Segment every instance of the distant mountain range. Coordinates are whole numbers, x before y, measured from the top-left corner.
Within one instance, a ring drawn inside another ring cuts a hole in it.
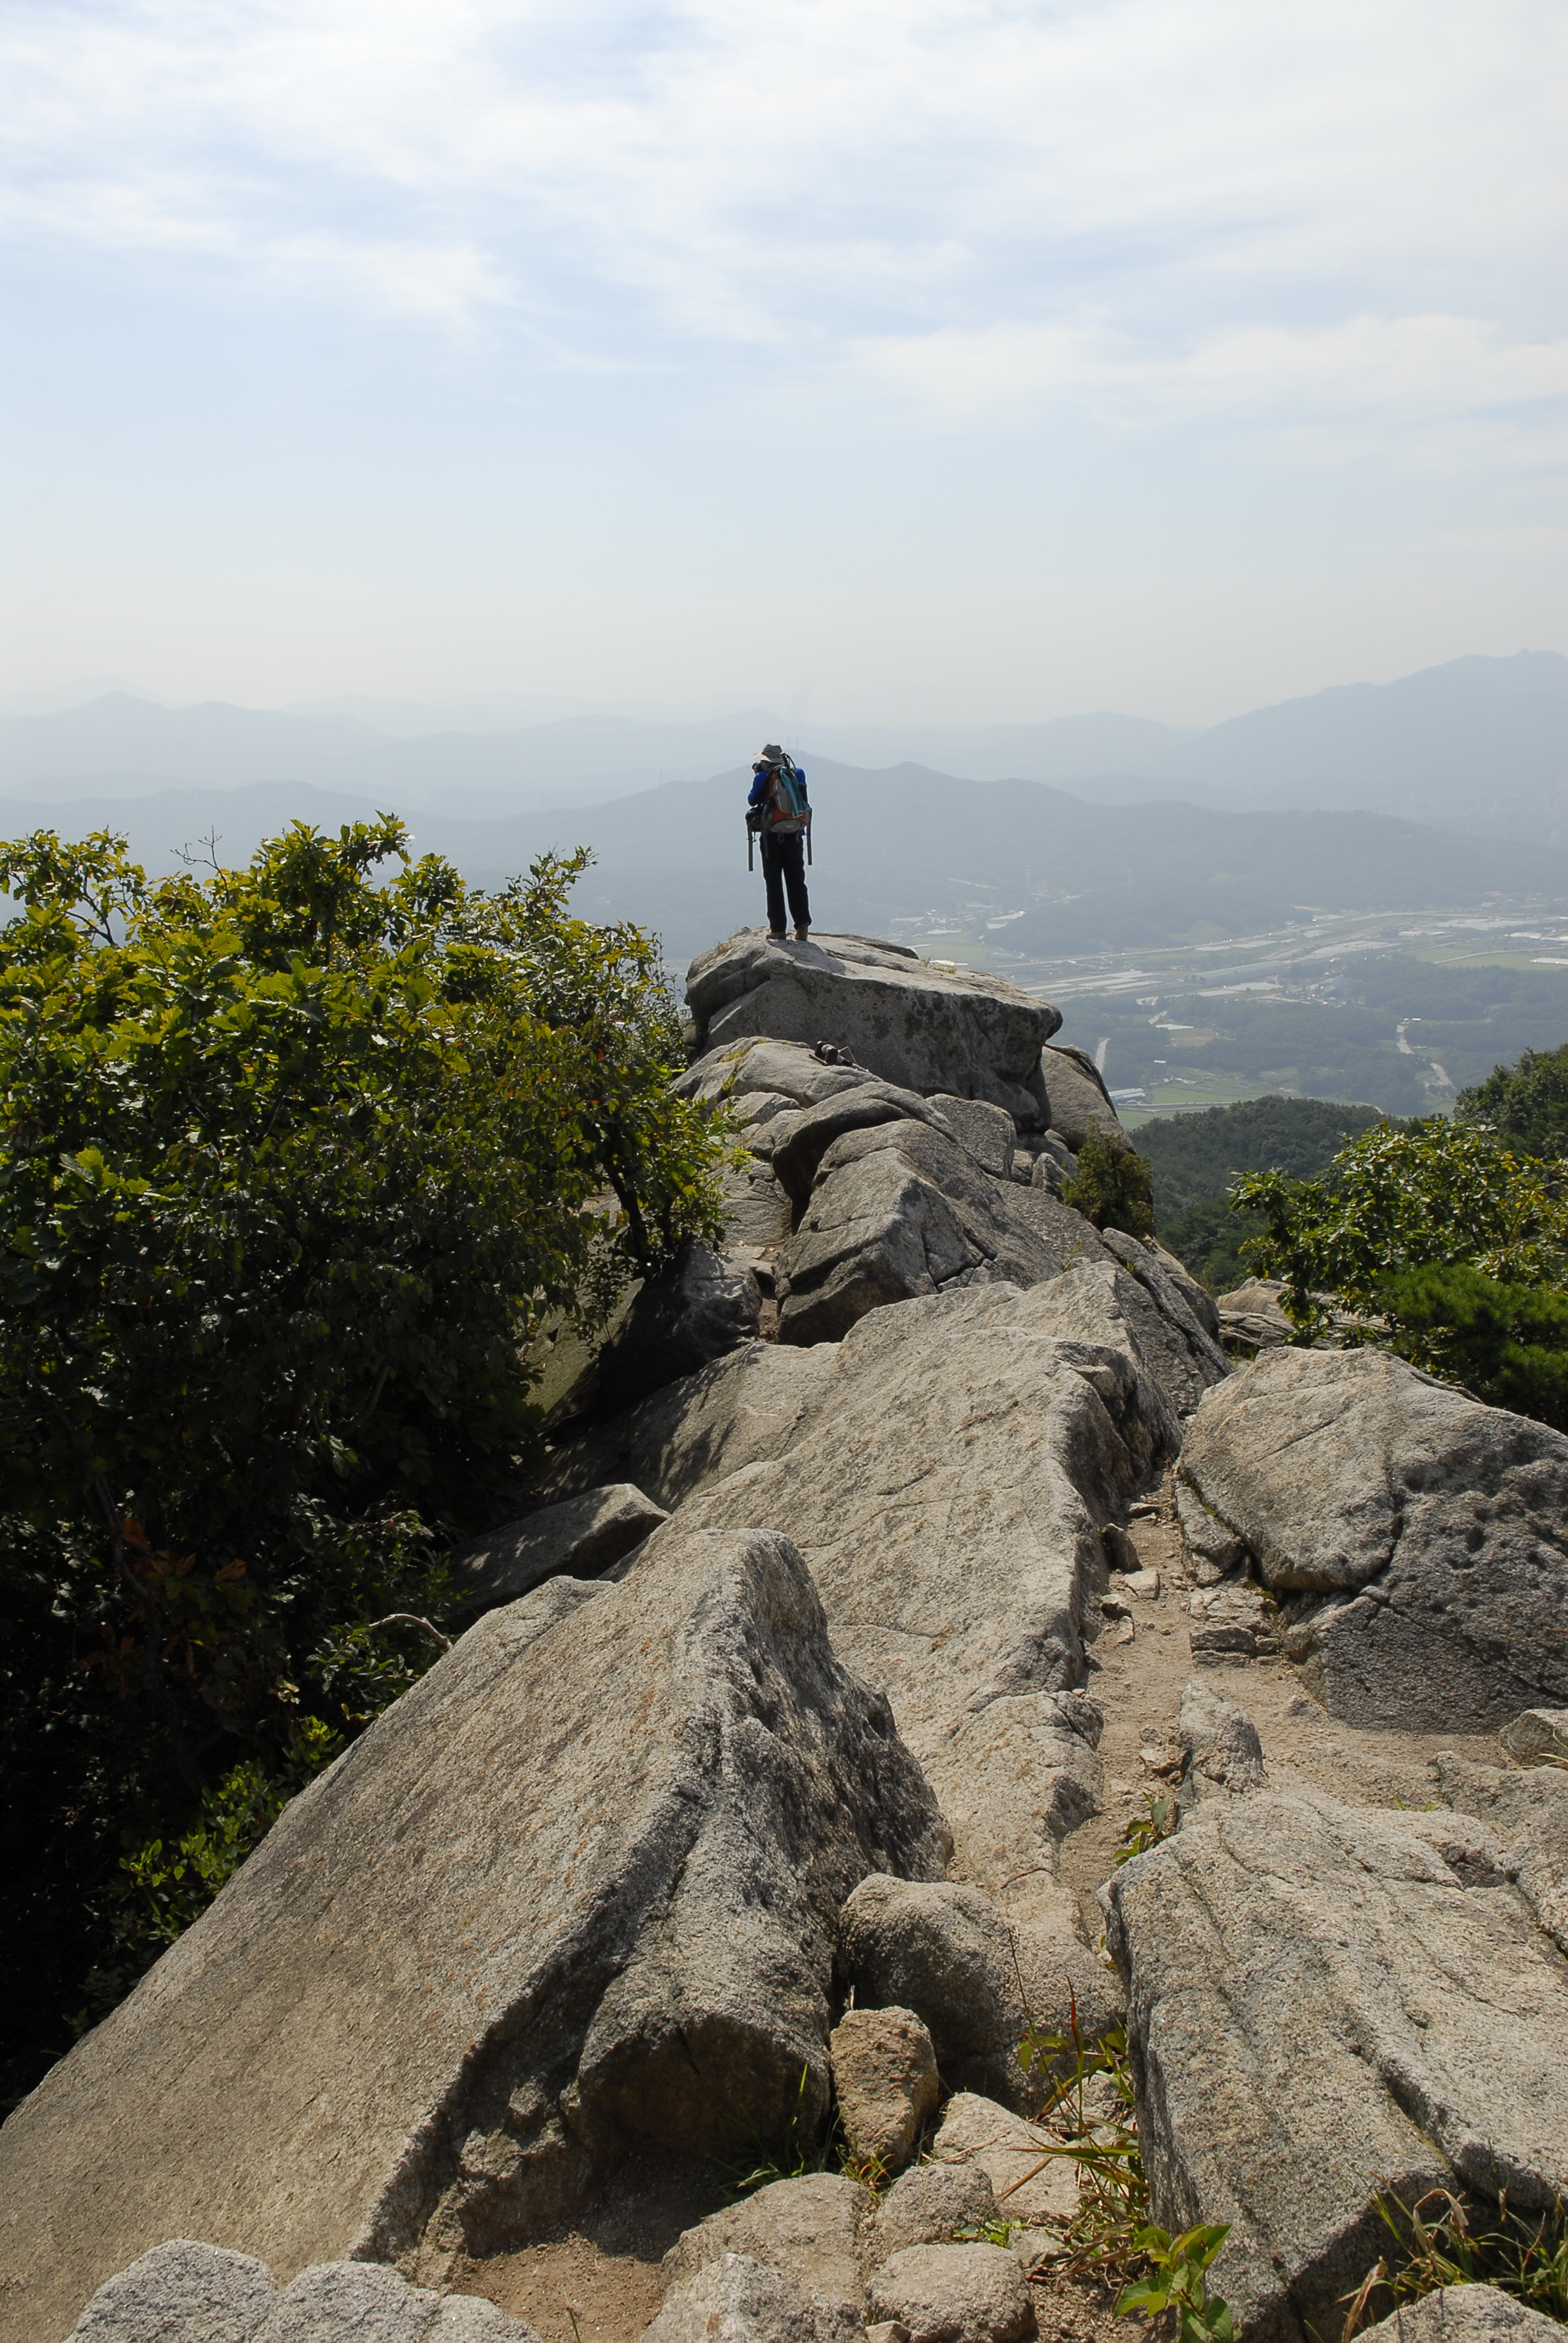
[[[477,820],[622,799],[673,782],[696,782],[748,760],[765,738],[784,739],[805,761],[870,769],[914,764],[965,779],[1042,781],[1106,806],[1168,799],[1231,809],[1334,809],[1402,816],[1495,839],[1568,844],[1568,659],[1547,651],[1501,659],[1463,658],[1385,685],[1342,686],[1193,731],[1110,713],[980,728],[793,725],[766,709],[744,709],[703,722],[673,722],[618,714],[578,715],[496,730],[461,727],[417,732],[408,706],[360,701],[301,710],[255,710],[216,702],[172,709],[117,690],[71,708],[0,717],[0,796],[57,807],[65,799],[144,799],[167,790],[248,791],[254,784],[285,785],[303,811],[302,787]]]
[[[1460,907],[1487,896],[1568,905],[1568,851],[1460,834],[1387,816],[1348,811],[1238,811],[1169,799],[1132,806],[1098,802],[1033,781],[975,781],[909,763],[871,771],[817,758],[811,767],[817,860],[810,875],[819,925],[882,934],[911,921],[993,923],[999,942],[1030,958],[1095,953],[1255,932],[1289,920],[1302,907],[1333,910]],[[370,798],[296,783],[0,806],[0,831],[14,834],[47,823],[80,833],[100,826],[126,830],[137,857],[157,870],[214,830],[221,860],[243,861],[259,839],[297,817],[330,828],[385,807],[408,818],[418,850],[444,853],[477,884],[496,885],[548,850],[592,846],[598,859],[577,892],[585,917],[634,919],[659,932],[678,962],[729,930],[762,919],[761,874],[748,874],[743,811],[748,769],[739,766],[699,781],[675,782],[599,805],[542,809],[483,820],[413,804],[392,789]]]

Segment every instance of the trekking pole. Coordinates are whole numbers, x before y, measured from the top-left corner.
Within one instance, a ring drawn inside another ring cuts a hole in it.
[[[806,860],[809,866],[812,864],[811,837],[812,822],[810,809],[808,809],[805,829]]]
[[[754,871],[754,848],[755,833],[748,818],[747,824],[748,855],[748,868],[749,872]]]

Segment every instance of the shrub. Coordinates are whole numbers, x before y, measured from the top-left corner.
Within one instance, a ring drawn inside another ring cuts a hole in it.
[[[1515,1155],[1489,1130],[1433,1118],[1398,1127],[1378,1126],[1341,1151],[1322,1179],[1297,1182],[1275,1172],[1245,1175],[1233,1189],[1234,1207],[1263,1214],[1265,1233],[1246,1242],[1242,1252],[1257,1271],[1284,1281],[1283,1305],[1296,1326],[1298,1341],[1311,1342],[1325,1330],[1334,1309],[1379,1317],[1388,1279],[1412,1270],[1467,1263],[1490,1279],[1514,1285],[1553,1284],[1568,1270],[1568,1211],[1543,1166]]]
[[[1455,1105],[1458,1120],[1486,1125],[1529,1154],[1544,1159],[1568,1156],[1568,1047],[1566,1043],[1549,1052],[1524,1051],[1514,1066],[1496,1066],[1483,1083],[1460,1092]]]
[[[1486,1403],[1528,1414],[1568,1433],[1568,1292],[1552,1286],[1505,1282],[1487,1277],[1467,1263],[1405,1271],[1382,1282],[1378,1293],[1392,1345],[1417,1365],[1460,1383]]]
[[[1097,1229],[1114,1228],[1141,1240],[1152,1235],[1154,1228],[1151,1175],[1148,1162],[1127,1145],[1097,1131],[1091,1131],[1077,1152],[1077,1172],[1063,1183],[1063,1200],[1088,1218]]]
[[[247,870],[150,882],[109,834],[71,845],[45,831],[0,850],[0,880],[21,910],[0,934],[0,1442],[8,1493],[0,1597],[7,1954],[13,2087],[61,2045],[59,2013],[81,2002],[85,1970],[131,1958],[125,1899],[150,1894],[161,1848],[190,1848],[162,1909],[183,1912],[228,1815],[257,1815],[337,1738],[350,1737],[435,1656],[429,1632],[387,1614],[443,1615],[443,1549],[512,1503],[538,1449],[527,1342],[552,1312],[591,1325],[626,1281],[716,1226],[718,1126],[668,1088],[684,1051],[652,938],[571,919],[567,898],[587,858],[550,859],[491,897],[433,857],[412,865],[401,824],[386,817],[327,839],[300,825],[260,848]]]

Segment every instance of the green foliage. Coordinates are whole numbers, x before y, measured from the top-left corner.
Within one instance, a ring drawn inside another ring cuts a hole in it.
[[[1568,2217],[1562,2199],[1533,2220],[1510,2211],[1504,2189],[1493,2215],[1490,2208],[1478,2227],[1473,2210],[1449,2190],[1431,2191],[1412,2207],[1394,2196],[1376,2197],[1378,2211],[1393,2241],[1392,2254],[1381,2257],[1352,2297],[1340,2343],[1349,2343],[1361,2328],[1388,2316],[1402,2304],[1452,2285],[1490,2284],[1543,2316],[1568,2322]]]
[[[1334,1307],[1376,1319],[1389,1278],[1408,1270],[1464,1262],[1505,1283],[1551,1283],[1568,1268],[1568,1210],[1537,1165],[1514,1155],[1488,1130],[1432,1118],[1397,1129],[1381,1125],[1342,1150],[1323,1179],[1299,1182],[1276,1171],[1246,1176],[1235,1185],[1234,1203],[1261,1212],[1267,1228],[1243,1249],[1255,1271],[1284,1281],[1283,1304],[1303,1342],[1323,1332]]]
[[[1237,2331],[1230,2308],[1220,2297],[1209,2297],[1204,2274],[1229,2234],[1229,2225],[1200,2225],[1174,2237],[1152,2224],[1139,2230],[1136,2247],[1153,2267],[1151,2275],[1124,2288],[1114,2308],[1119,2318],[1136,2310],[1152,2323],[1170,2310],[1177,2315],[1177,2343],[1233,2343]]]
[[[1141,1156],[1115,1140],[1092,1131],[1077,1151],[1077,1172],[1063,1183],[1063,1200],[1086,1216],[1097,1229],[1118,1229],[1138,1239],[1152,1235],[1154,1224],[1150,1169]]]
[[[808,2117],[807,2097],[810,2066],[803,2064],[793,2105],[780,2137],[769,2138],[744,2108],[741,2118],[749,2153],[735,2163],[718,2166],[719,2182],[732,2201],[775,2182],[839,2169],[840,2163],[837,2111],[815,2137]],[[871,2174],[868,2185],[876,2185],[877,2175]]]
[[[1010,2247],[1013,2237],[1022,2230],[1025,2225],[1020,2220],[998,2215],[973,2225],[960,2227],[952,2233],[958,2241],[983,2243],[1005,2249]]]
[[[1275,1169],[1301,1179],[1322,1172],[1347,1141],[1382,1120],[1376,1107],[1346,1105],[1325,1100],[1274,1095],[1172,1117],[1143,1126],[1133,1142],[1151,1165],[1155,1208],[1163,1241],[1169,1242],[1167,1222],[1205,1202],[1224,1198],[1237,1174]]]
[[[1144,1814],[1131,1820],[1116,1852],[1115,1864],[1120,1866],[1171,1835],[1179,1826],[1180,1814],[1174,1795],[1166,1789],[1146,1795]]]
[[[1392,1347],[1421,1367],[1460,1383],[1488,1403],[1514,1410],[1568,1432],[1568,1292],[1543,1284],[1500,1282],[1463,1263],[1406,1271],[1384,1280],[1377,1291]]]
[[[0,1572],[0,1751],[7,1789],[2,1830],[15,2079],[58,2046],[57,2013],[95,1956],[105,1973],[126,1955],[120,1859],[131,1854],[151,1949],[206,1890],[297,1765],[307,1716],[329,1736],[351,1736],[436,1656],[427,1629],[447,1601],[441,1551],[506,1508],[538,1447],[526,1345],[551,1312],[590,1325],[626,1281],[716,1225],[718,1125],[668,1087],[684,1052],[652,938],[573,920],[567,899],[587,857],[548,858],[495,896],[477,893],[435,857],[411,864],[402,826],[389,817],[325,838],[299,824],[259,850],[247,869],[150,882],[106,832],[72,845],[45,831],[0,849],[0,881],[20,910],[0,934],[0,1433],[8,1512]]]
[[[1497,1065],[1481,1084],[1460,1092],[1456,1111],[1459,1119],[1486,1125],[1532,1156],[1557,1159],[1568,1154],[1568,1042],[1548,1052],[1524,1051],[1515,1066]]]
[[[1039,2162],[1011,2185],[1020,2187],[1054,2159],[1067,2159],[1075,2168],[1078,2204],[1058,2249],[1047,2258],[1057,2275],[1110,2282],[1124,2279],[1141,2255],[1137,2239],[1148,2222],[1148,2190],[1136,2124],[1134,2080],[1123,2029],[1111,2027],[1091,2046],[1082,2041],[1074,1996],[1065,2034],[1041,2033],[1031,2023],[1018,2055],[1026,2073],[1052,2077],[1051,2090],[1034,2127],[1041,2151]]]
[[[1178,2343],[1235,2343],[1237,2330],[1225,2302],[1208,2294],[1204,2274],[1230,2231],[1227,2226],[1199,2226],[1176,2237],[1148,2221],[1148,2188],[1136,2125],[1134,2079],[1123,2029],[1111,2027],[1091,2046],[1083,2043],[1073,1999],[1066,2035],[1040,2034],[1031,2025],[1018,2055],[1027,2074],[1054,2074],[1053,2089],[1035,2125],[1042,2151],[1038,2164],[1012,2186],[1021,2186],[1053,2158],[1065,2157],[1078,2168],[1078,2207],[1050,2264],[1061,2276],[1116,2280],[1141,2268],[1123,2288],[1114,2308],[1118,2318],[1137,2311],[1153,2323],[1170,2310],[1176,2314]]]
[[[1242,1249],[1248,1241],[1265,1232],[1266,1223],[1259,1213],[1232,1212],[1228,1199],[1221,1197],[1192,1206],[1173,1221],[1159,1224],[1158,1239],[1215,1297],[1235,1290],[1253,1274]]]
[[[203,1795],[197,1822],[170,1848],[155,1837],[121,1861],[126,1885],[115,1930],[116,1946],[136,1975],[197,1918],[269,1829],[293,1795],[347,1746],[343,1735],[318,1718],[307,1715],[293,1725],[282,1773],[270,1775],[256,1758],[245,1760]]]

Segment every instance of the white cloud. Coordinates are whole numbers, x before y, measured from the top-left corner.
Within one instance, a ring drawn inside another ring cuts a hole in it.
[[[1408,460],[1455,464],[1509,448],[1568,455],[1568,335],[1540,343],[1512,340],[1463,317],[1431,315],[1388,318],[1363,315],[1322,327],[1237,326],[1212,332],[1181,351],[1145,345],[1104,326],[1037,327],[1004,323],[984,328],[862,338],[851,360],[864,373],[898,387],[944,421],[1074,408],[1115,429],[1142,430],[1171,424],[1251,427],[1290,435],[1302,453],[1359,455],[1396,430],[1395,443]]]
[[[491,306],[503,284],[524,307],[593,313],[632,343],[648,332],[833,347],[867,330],[1051,335],[1084,315],[1180,345],[1194,324],[1422,310],[1519,319],[1534,333],[1568,206],[1553,144],[1561,125],[1568,20],[1546,0],[1323,1],[1310,14],[1237,0],[779,0],[764,11],[718,0],[655,7],[621,0],[14,0],[0,60],[0,115],[15,233],[118,252],[202,256],[236,275],[266,274],[318,242],[322,288],[337,300],[357,252],[368,306],[384,306],[388,249],[471,254],[470,292],[428,307],[436,318]]]
[[[0,232],[60,273],[110,255],[121,285],[143,269],[196,306],[206,293],[393,323],[511,371],[660,372],[691,397],[749,383],[765,437],[781,403],[830,444],[891,417],[962,437],[1072,417],[1105,440],[1222,433],[1232,448],[1312,468],[1369,458],[1387,470],[1512,475],[1562,463],[1568,362],[1560,254],[1568,241],[1568,181],[1557,156],[1568,64],[1568,14],[1547,0],[1321,0],[1312,12],[1260,8],[1254,0],[778,0],[763,10],[712,0],[11,0],[0,41]]]

